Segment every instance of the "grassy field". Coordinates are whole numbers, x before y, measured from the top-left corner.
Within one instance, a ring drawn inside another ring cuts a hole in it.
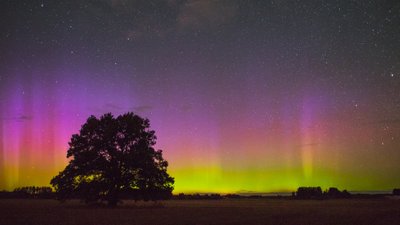
[[[176,225],[203,224],[242,224],[246,225],[257,224],[271,224],[275,225],[284,224],[302,225],[325,224],[340,224],[353,225],[358,224],[362,225],[371,224],[400,224],[400,200],[383,199],[367,200],[285,200],[261,199],[228,199],[224,200],[176,200],[166,201],[161,204],[125,202],[125,204],[116,208],[109,208],[98,206],[87,206],[75,201],[71,201],[63,204],[53,200],[0,200],[0,225],[7,225],[19,224],[52,225],[74,224],[91,225],[113,225],[138,224],[145,225],[172,224]]]

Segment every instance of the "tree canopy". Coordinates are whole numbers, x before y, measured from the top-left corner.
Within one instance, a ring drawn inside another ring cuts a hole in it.
[[[116,205],[122,196],[132,196],[136,199],[153,200],[167,198],[171,196],[173,188],[174,180],[167,172],[168,162],[162,158],[162,150],[156,150],[152,147],[156,144],[155,131],[150,130],[149,120],[130,112],[115,118],[111,113],[105,114],[99,118],[91,115],[82,126],[79,134],[72,135],[66,157],[71,159],[65,169],[50,181],[55,189],[57,196],[61,201],[70,198],[80,198],[88,202],[106,201],[110,205]]]

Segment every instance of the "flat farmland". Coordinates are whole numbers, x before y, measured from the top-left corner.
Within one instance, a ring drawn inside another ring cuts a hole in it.
[[[202,224],[235,225],[242,224],[246,225],[259,224],[284,225],[288,224],[295,225],[334,224],[353,225],[358,224],[362,225],[371,224],[400,224],[400,200],[381,198],[383,199],[357,199],[335,200],[302,200],[252,199],[195,200],[173,200],[154,203],[127,201],[115,208],[109,208],[102,206],[93,206],[81,204],[77,201],[69,201],[62,204],[54,200],[26,200],[4,199],[0,200],[0,225],[24,225],[28,224],[37,225],[65,225],[69,224],[96,225],[162,225],[198,225]]]

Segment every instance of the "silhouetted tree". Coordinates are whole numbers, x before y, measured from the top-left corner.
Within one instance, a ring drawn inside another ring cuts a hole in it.
[[[303,199],[321,199],[323,194],[322,191],[323,190],[319,187],[299,187],[296,193],[296,198]]]
[[[330,187],[325,193],[324,191],[324,196],[328,198],[350,198],[351,196],[351,194],[346,190],[340,191],[338,188],[334,187]]]
[[[340,197],[341,195],[341,191],[339,191],[339,189],[335,187],[330,187],[324,194],[329,197],[336,198]]]
[[[80,198],[88,202],[106,201],[111,206],[116,205],[121,196],[134,195],[134,199],[154,200],[167,198],[172,195],[174,180],[167,172],[168,163],[163,159],[161,150],[156,150],[152,147],[156,144],[155,132],[149,129],[150,125],[148,119],[144,119],[132,113],[126,113],[115,118],[109,113],[97,118],[91,115],[82,127],[79,134],[72,135],[67,154],[67,158],[72,158],[64,170],[51,180],[51,184],[54,186],[58,199],[63,200],[74,197]]]

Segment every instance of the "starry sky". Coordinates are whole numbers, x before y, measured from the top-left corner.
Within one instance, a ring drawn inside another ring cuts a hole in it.
[[[300,186],[336,187],[351,190],[389,190],[400,186],[400,36],[400,2],[396,0],[192,0],[4,0],[0,4],[0,189],[11,190],[16,187],[29,185],[48,186],[50,179],[67,165],[66,152],[71,135],[77,132],[90,115],[98,116],[111,111],[115,116],[130,111],[148,118],[158,137],[157,148],[164,149],[164,156],[170,163],[169,172],[176,179],[175,192],[260,192],[291,191]]]

